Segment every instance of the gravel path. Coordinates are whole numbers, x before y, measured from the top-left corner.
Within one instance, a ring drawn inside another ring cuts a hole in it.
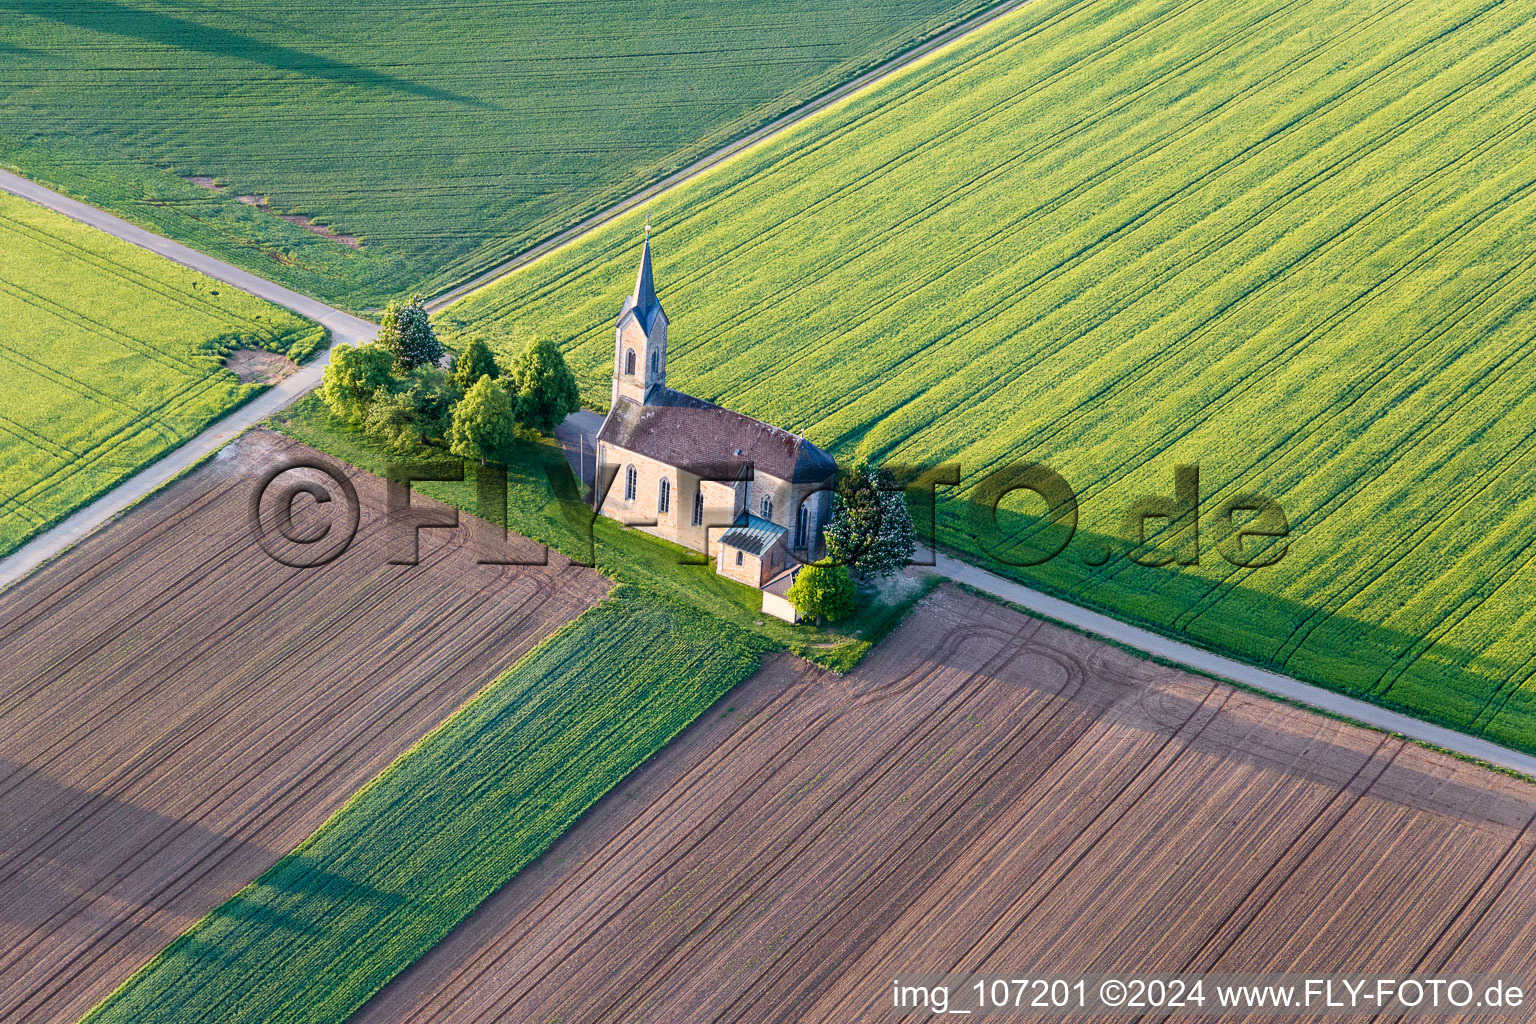
[[[121,483],[0,561],[0,591],[6,588],[83,540],[97,529],[236,439],[247,430],[318,386],[332,349],[327,348],[290,376],[220,420],[155,463]],[[0,169],[0,189],[39,204],[316,321],[330,330],[332,341],[356,343],[372,339],[378,326],[267,280],[6,171]]]
[[[1531,776],[1536,776],[1536,757],[1473,736],[1438,726],[1286,676],[1230,659],[1123,622],[1029,588],[953,558],[939,554],[931,571],[1001,598],[1028,611],[1173,663],[1433,746]]]

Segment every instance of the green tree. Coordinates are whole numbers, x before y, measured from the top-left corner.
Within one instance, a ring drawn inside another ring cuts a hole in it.
[[[392,300],[385,309],[376,342],[394,355],[397,371],[404,372],[425,364],[435,364],[443,356],[445,351],[432,326],[421,295],[413,295],[405,304]]]
[[[802,618],[814,618],[819,627],[824,620],[837,621],[852,614],[855,602],[855,589],[847,568],[842,565],[810,565],[801,567],[785,596]]]
[[[446,373],[434,366],[422,364],[403,377],[392,378],[392,388],[377,392],[368,407],[363,429],[397,452],[407,453],[444,444],[455,406],[462,394]]]
[[[466,458],[478,458],[483,466],[488,458],[493,458],[515,437],[516,425],[511,401],[501,383],[483,376],[473,384],[455,408],[448,434],[449,447],[452,452]]]
[[[506,374],[515,417],[521,427],[548,435],[566,416],[580,408],[579,391],[574,376],[567,365],[559,348],[554,342],[536,339],[531,341],[513,361]]]
[[[494,379],[500,376],[500,369],[489,347],[478,336],[470,340],[453,364],[453,377],[456,384],[465,392],[476,382],[483,377],[490,377]]]
[[[389,351],[375,344],[337,346],[324,371],[320,395],[333,414],[354,426],[361,425],[366,417],[369,406],[379,392],[388,390],[392,383],[391,370],[394,358]]]
[[[433,445],[446,444],[446,435],[451,423],[453,411],[465,393],[454,382],[448,373],[433,365],[422,365],[413,370],[406,379],[403,391],[416,411],[419,432],[426,443]]]
[[[915,532],[904,494],[888,469],[872,467],[862,459],[842,475],[832,499],[830,515],[824,534],[828,554],[833,562],[872,576],[887,576],[898,572],[910,562],[915,551]]]

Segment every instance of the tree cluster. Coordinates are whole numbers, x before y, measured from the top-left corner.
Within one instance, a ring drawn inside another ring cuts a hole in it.
[[[370,344],[338,347],[325,371],[320,394],[334,415],[403,455],[440,446],[469,459],[498,460],[519,433],[550,433],[563,418],[580,407],[576,383],[557,345],[548,341],[531,340],[506,369],[498,364],[488,345],[478,337],[469,341],[448,370],[440,367],[444,350],[417,295],[408,304],[391,303],[386,310],[377,340]]]

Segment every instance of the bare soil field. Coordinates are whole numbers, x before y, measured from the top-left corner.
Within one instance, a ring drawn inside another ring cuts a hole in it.
[[[253,349],[236,349],[225,358],[226,367],[243,383],[254,383],[275,384],[298,370],[297,364],[282,354]]]
[[[607,593],[605,579],[552,555],[548,566],[485,565],[468,529],[421,531],[419,566],[393,564],[407,518],[448,511],[416,495],[417,512],[387,513],[383,480],[345,470],[357,496],[360,529],[345,553],[318,568],[290,568],[265,553],[250,527],[250,505],[263,474],[297,459],[340,468],[317,451],[259,430],[0,598],[0,1021],[72,1022],[180,933],[295,847],[359,788],[545,636]],[[300,493],[292,502],[291,536],[314,538],[346,504],[333,480],[329,504]],[[304,548],[278,545],[290,560]]]
[[[1536,962],[1536,865],[1531,864],[1536,787],[1390,738],[1167,668],[946,587],[928,599],[850,675],[841,679],[786,657],[770,663],[599,804],[567,836],[371,1002],[357,1019],[372,1024],[538,1021],[841,1022],[887,1018],[891,977],[914,972],[1241,971],[1529,971]]]

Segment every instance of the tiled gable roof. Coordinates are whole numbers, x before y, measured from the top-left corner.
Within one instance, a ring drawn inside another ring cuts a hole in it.
[[[835,474],[836,465],[829,455],[801,436],[669,388],[654,388],[645,406],[621,397],[605,419],[597,439],[675,467],[714,475],[720,468],[751,463],[757,471],[791,482],[823,482]]]

